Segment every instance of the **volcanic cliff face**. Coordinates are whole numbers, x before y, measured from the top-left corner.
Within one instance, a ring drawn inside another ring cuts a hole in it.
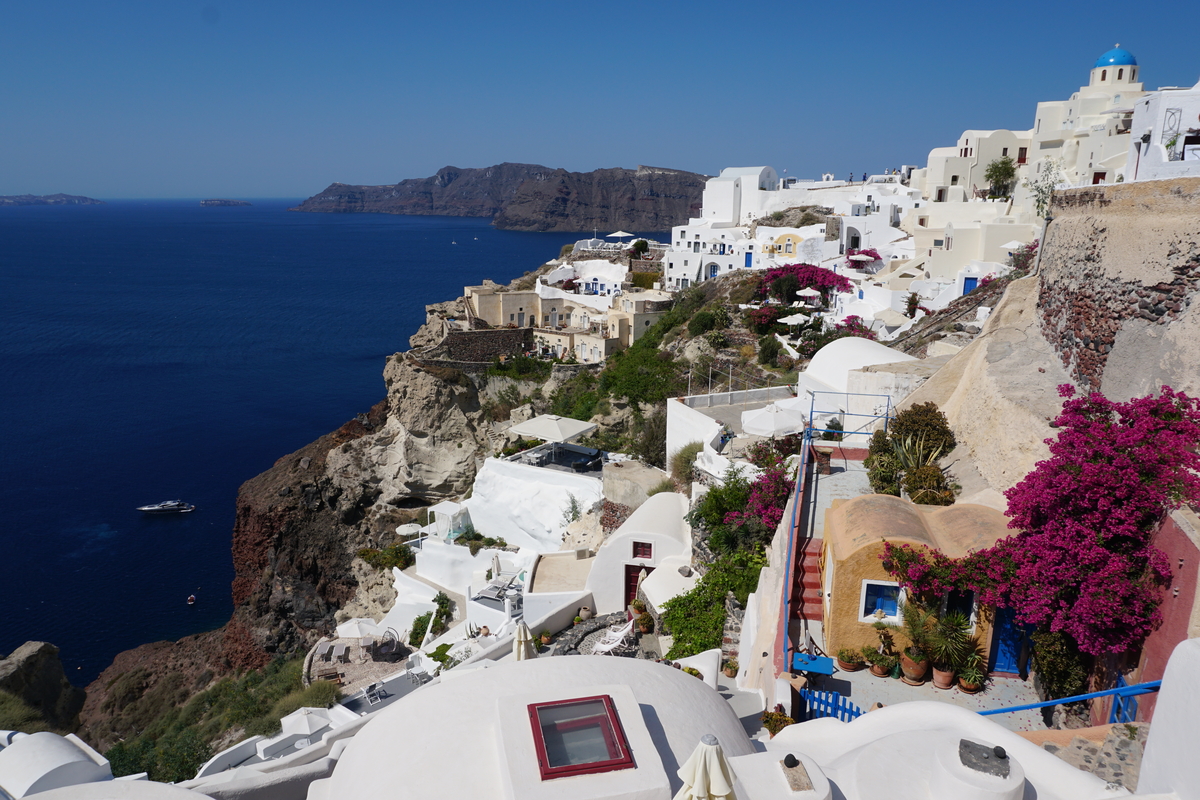
[[[291,210],[342,213],[376,213],[492,217],[497,228],[533,231],[582,231],[597,228],[628,228],[634,230],[665,230],[699,214],[705,176],[683,171],[644,167],[635,170],[603,169],[587,173],[573,173],[537,165],[506,163],[485,168],[446,167],[430,178],[405,180],[390,186],[355,186],[336,183]]]

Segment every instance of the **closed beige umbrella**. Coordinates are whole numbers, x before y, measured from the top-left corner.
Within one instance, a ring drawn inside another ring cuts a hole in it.
[[[688,759],[677,772],[684,784],[672,800],[718,800],[725,798],[730,800],[734,798],[734,784],[736,777],[726,761],[721,747],[716,737],[711,734],[706,734]]]
[[[524,620],[522,619],[517,626],[514,638],[514,656],[517,661],[538,658],[537,653],[533,643],[533,638],[530,630]]]

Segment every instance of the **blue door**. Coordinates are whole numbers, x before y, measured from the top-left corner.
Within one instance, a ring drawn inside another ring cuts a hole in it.
[[[752,269],[752,253],[748,252],[745,255],[745,269]]]
[[[1020,626],[1015,621],[1015,611],[1010,608],[998,609],[995,615],[995,632],[993,636],[991,672],[1004,672],[1016,674],[1020,672],[1020,658],[1024,633],[1032,631],[1032,626]]]
[[[978,280],[977,278],[964,278],[963,293],[965,295],[977,288]]]

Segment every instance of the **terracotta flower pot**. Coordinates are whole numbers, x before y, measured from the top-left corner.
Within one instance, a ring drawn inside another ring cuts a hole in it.
[[[903,652],[900,657],[900,661],[904,682],[913,685],[919,685],[923,683],[928,669],[928,660],[915,661]]]
[[[877,664],[870,664],[869,670],[871,674],[877,677],[885,678],[889,676],[890,672],[885,666]]]
[[[836,661],[838,667],[841,671],[848,672],[853,672],[862,670],[866,665],[862,662],[844,662],[839,657]]]
[[[548,645],[552,642],[552,637],[548,636],[541,636],[541,643],[544,645]]]
[[[954,670],[944,670],[940,669],[935,665],[932,670],[933,674],[933,685],[939,689],[949,689],[953,687],[955,683],[955,674]]]
[[[958,683],[959,689],[965,693],[972,694],[978,693],[982,688],[982,684],[973,684],[964,682],[960,677]]]

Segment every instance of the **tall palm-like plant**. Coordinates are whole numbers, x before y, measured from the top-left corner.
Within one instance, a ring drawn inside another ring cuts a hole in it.
[[[953,671],[956,666],[963,663],[974,648],[970,630],[971,624],[968,616],[958,611],[950,611],[935,621],[930,630],[928,641],[929,652],[936,670]]]
[[[901,653],[901,665],[906,681],[915,684],[923,680],[928,668],[929,635],[936,620],[933,614],[917,603],[909,601],[900,604],[899,611],[901,624],[893,627],[901,633],[910,642]]]

